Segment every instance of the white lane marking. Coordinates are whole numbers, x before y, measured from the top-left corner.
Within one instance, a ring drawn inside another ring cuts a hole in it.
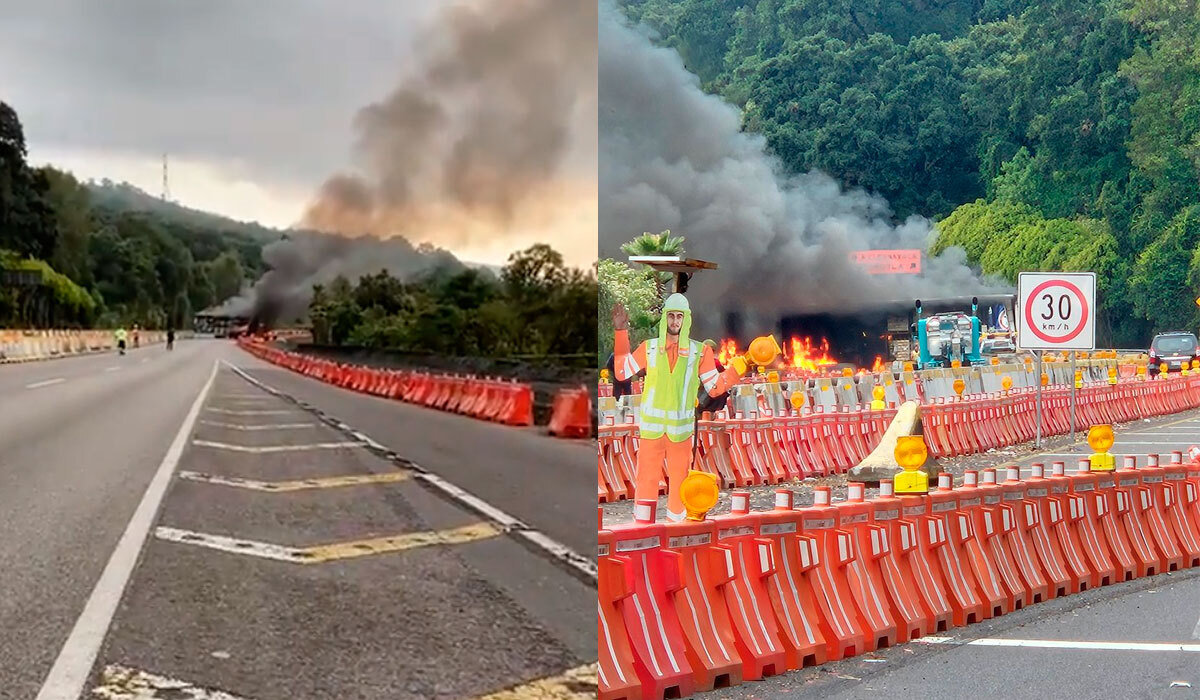
[[[81,694],[158,510],[204,401],[216,377],[219,365],[215,361],[211,374],[198,394],[109,560],[35,700],[76,700]]]
[[[202,533],[168,527],[158,527],[155,531],[155,538],[181,543],[206,547],[217,550],[293,563],[304,560],[302,549],[255,541]]]
[[[1200,640],[1200,620],[1198,620],[1192,632],[1192,638],[1195,639]]]
[[[92,690],[92,696],[108,698],[136,698],[140,700],[155,700],[169,698],[187,698],[191,700],[242,700],[244,699],[222,691],[199,687],[190,683],[118,665],[109,665],[103,671],[100,679],[101,685]]]
[[[362,443],[355,441],[348,441],[294,445],[256,446],[244,446],[205,440],[193,440],[192,445],[255,454],[325,449],[334,449],[354,447],[362,447]]]
[[[424,467],[409,460],[407,462],[414,471],[413,478],[441,491],[451,498],[513,533],[584,575],[593,585],[598,579],[598,565],[594,556],[581,554],[562,543],[530,527],[516,518],[456,485],[433,473]],[[286,399],[287,395],[257,379],[241,368],[222,360],[225,365],[251,384],[275,396]],[[384,452],[390,451],[377,441],[358,431],[353,434],[361,440],[363,444]]]
[[[241,410],[214,408],[204,409],[210,412],[232,415],[286,415],[294,412],[289,410]]]
[[[1152,651],[1167,651],[1200,652],[1200,644],[1133,642],[1102,642],[1067,640],[1008,639],[1004,638],[984,638],[965,641],[948,637],[938,637],[932,636],[912,640],[921,643],[978,646],[1043,648],[1087,650]]]
[[[26,385],[25,389],[35,389],[43,387],[55,385],[67,381],[63,378],[60,377],[33,383]]]
[[[1178,445],[1189,441],[1185,439],[1180,440],[1152,441],[1121,441],[1120,446],[1140,445]]]
[[[109,372],[118,371],[122,369],[120,366],[113,366],[105,369],[106,372]]]
[[[277,430],[299,429],[313,427],[317,427],[317,423],[291,423],[269,424],[245,425],[227,423],[216,421],[200,420],[201,424],[230,429],[246,431]]]

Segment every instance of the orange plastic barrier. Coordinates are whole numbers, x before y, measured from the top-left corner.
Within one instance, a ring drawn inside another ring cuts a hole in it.
[[[847,501],[833,504],[827,487],[815,488],[813,506],[796,508],[792,491],[778,489],[772,510],[751,512],[748,492],[734,491],[730,513],[706,520],[658,523],[654,501],[636,502],[634,523],[598,529],[599,582],[600,698],[679,697],[833,660],[1008,612],[1014,608],[1124,579],[1128,565],[1137,574],[1161,569],[1140,566],[1128,515],[1139,507],[1148,545],[1157,557],[1170,552],[1159,543],[1179,542],[1183,566],[1198,565],[1195,531],[1200,517],[1200,450],[1187,465],[1175,454],[1165,466],[1149,455],[1145,468],[1132,461],[1115,472],[1092,472],[1086,457],[1071,476],[1055,461],[1050,477],[1038,463],[1027,481],[1012,467],[998,484],[995,469],[967,473],[958,489],[945,474],[929,495],[893,496],[891,481],[882,481],[879,496],[867,501],[862,484],[849,483]],[[603,439],[614,445],[617,426],[602,426]],[[1154,535],[1156,514],[1163,515],[1161,535]],[[1120,546],[1127,545],[1132,558],[1122,563]]]
[[[239,338],[238,345],[261,359],[327,383],[365,393],[401,400],[439,410],[459,413],[512,426],[533,426],[533,391],[531,386],[503,380],[429,374],[422,372],[385,370],[343,364],[280,350],[253,339]],[[574,413],[570,413],[570,430],[576,430],[577,419]],[[590,396],[585,421],[590,435]]]
[[[591,399],[586,388],[581,387],[577,389],[565,389],[558,392],[553,400],[551,417],[549,423],[549,434],[561,437],[572,437],[583,438],[590,437],[592,433],[591,414]]]

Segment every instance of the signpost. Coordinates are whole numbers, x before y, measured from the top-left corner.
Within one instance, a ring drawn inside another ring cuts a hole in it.
[[[1066,273],[1021,272],[1018,279],[1017,330],[1017,341],[1019,349],[1035,351],[1037,358],[1036,437],[1034,446],[1041,446],[1042,386],[1042,353],[1046,350],[1071,352],[1071,440],[1073,444],[1076,425],[1075,352],[1079,350],[1093,350],[1095,346],[1095,289],[1096,275],[1092,272]]]

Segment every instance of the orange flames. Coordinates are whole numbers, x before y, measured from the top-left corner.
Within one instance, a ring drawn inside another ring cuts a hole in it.
[[[793,336],[788,343],[784,344],[784,352],[782,360],[782,366],[813,372],[819,372],[824,368],[838,364],[837,360],[831,355],[829,342],[825,337],[814,347],[811,337],[800,338]],[[736,340],[725,339],[720,342],[717,357],[721,364],[727,366],[734,357],[742,354],[744,350],[740,349]],[[881,359],[877,358],[876,364],[880,365]]]
[[[790,354],[785,351],[785,361],[789,367],[816,372],[821,368],[838,364],[837,360],[830,355],[829,341],[823,337],[818,347],[814,349],[811,337],[807,337],[802,341],[798,338],[793,336],[790,340]]]

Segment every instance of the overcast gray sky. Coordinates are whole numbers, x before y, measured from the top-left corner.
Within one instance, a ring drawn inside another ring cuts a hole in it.
[[[420,41],[438,41],[436,15],[453,0],[406,0],[338,2],[331,0],[114,0],[0,0],[0,97],[16,109],[23,123],[32,163],[52,163],[85,178],[127,180],[156,195],[161,187],[161,153],[170,153],[170,185],[173,198],[184,204],[275,226],[287,226],[299,220],[317,188],[329,176],[354,164],[355,116],[363,106],[384,99],[419,61]],[[595,142],[571,159],[572,171],[595,170]],[[476,259],[503,257],[503,251],[461,251]]]

